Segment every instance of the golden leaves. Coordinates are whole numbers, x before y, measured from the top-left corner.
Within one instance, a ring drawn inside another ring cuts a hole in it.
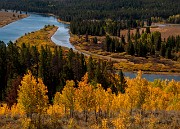
[[[47,89],[45,85],[43,83],[42,79],[38,79],[38,82],[36,82],[36,80],[32,75],[30,71],[28,71],[28,74],[24,75],[22,82],[21,80],[21,85],[19,90],[18,93],[18,103],[21,107],[27,114],[38,113],[42,113],[44,109],[48,106],[48,98],[46,94],[47,94]]]

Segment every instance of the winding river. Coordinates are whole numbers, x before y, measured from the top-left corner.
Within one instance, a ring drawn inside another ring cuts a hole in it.
[[[6,42],[4,43],[8,43],[10,41],[14,41],[25,34],[33,31],[36,31],[42,28],[46,25],[55,25],[59,27],[55,34],[51,37],[52,41],[58,45],[64,46],[69,48],[73,48],[74,50],[74,46],[71,45],[69,41],[70,36],[69,33],[68,25],[61,23],[59,23],[55,17],[42,14],[29,13],[30,16],[26,18],[22,19],[0,28],[0,40]],[[143,74],[143,77],[149,80],[149,81],[153,81],[155,79],[169,79],[169,80],[173,79],[177,81],[180,81],[180,75],[172,75],[154,74]],[[136,73],[128,72],[124,72],[125,76],[127,76],[131,78],[134,78],[136,75]]]

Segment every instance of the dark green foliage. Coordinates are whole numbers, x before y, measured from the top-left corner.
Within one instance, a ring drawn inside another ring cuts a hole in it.
[[[5,90],[7,86],[7,49],[5,43],[4,43],[0,41],[0,83],[1,81],[0,86],[0,101],[4,99],[5,94]]]
[[[127,53],[130,55],[134,55],[135,53],[134,46],[131,40],[130,42],[129,40],[127,48]]]
[[[0,5],[0,10],[1,8],[8,9],[13,9],[27,11],[42,13],[52,13],[58,16],[63,20],[65,21],[69,21],[82,18],[83,19],[109,19],[107,18],[119,20],[125,19],[129,19],[129,21],[128,26],[131,27],[133,25],[138,24],[130,19],[147,19],[148,26],[152,23],[150,17],[155,16],[160,17],[167,18],[171,15],[179,14],[180,10],[179,5],[180,5],[180,1],[178,0],[161,0],[157,1],[151,0],[98,0],[100,1],[94,0],[89,1],[87,0],[1,0]],[[173,21],[173,18],[169,18],[170,20],[168,21]]]
[[[150,33],[150,27],[146,27],[146,32],[147,34]]]
[[[125,77],[124,79],[124,75],[121,69],[118,74],[120,77],[120,82],[117,88],[119,92],[120,90],[121,93],[125,93],[125,88],[127,87]]]
[[[148,55],[152,56],[154,55],[158,56],[162,56],[170,59],[177,60],[179,59],[178,54],[175,53],[178,53],[180,50],[180,38],[179,36],[173,37],[175,36],[171,36],[167,38],[167,41],[164,40],[162,43],[161,38],[161,33],[156,31],[148,34],[145,32],[140,35],[139,32],[138,28],[136,31],[135,37],[131,35],[132,38],[130,38],[129,42],[126,43],[123,34],[120,38],[122,39],[116,38],[111,38],[108,34],[104,43],[105,48],[103,48],[105,51],[110,52],[124,52],[126,49],[127,54],[132,55],[133,57],[133,55],[141,57],[145,57]],[[120,40],[122,41],[119,41]]]
[[[55,46],[52,52],[48,46],[42,47],[41,46],[40,53],[35,46],[29,47],[31,46],[23,44],[20,48],[11,42],[7,46],[2,42],[0,42],[0,82],[1,80],[0,87],[0,100],[6,100],[11,107],[13,103],[16,103],[17,94],[17,90],[21,81],[22,76],[28,71],[26,70],[31,70],[33,75],[37,78],[40,77],[48,89],[48,96],[51,101],[57,91],[61,92],[65,84],[66,80],[74,80],[77,86],[78,83],[82,78],[87,71],[89,75],[89,82],[101,83],[106,90],[111,83],[108,79],[109,75],[108,69],[112,69],[112,66],[109,67],[108,63],[100,60],[98,61],[93,60],[91,56],[86,64],[85,58],[83,54],[75,53],[71,48],[68,53],[63,53],[62,47]]]
[[[157,31],[155,32],[153,32],[152,35],[152,40],[151,38],[152,42],[152,44],[153,42],[155,46],[155,50],[158,51],[160,50],[161,46],[161,33]]]
[[[151,26],[152,23],[151,18],[148,18],[147,21],[147,26]]]
[[[166,49],[165,43],[162,43],[161,45],[160,54],[161,56],[165,57]]]
[[[106,37],[105,46],[106,44],[106,51],[109,52],[110,51],[110,47],[112,40],[109,36],[108,34]]]
[[[88,75],[88,79],[91,80],[94,78],[94,71],[93,73],[94,69],[94,65],[92,57],[89,57],[88,62],[87,69]]]
[[[82,35],[89,34],[87,35],[98,36],[102,36],[106,34],[114,36],[116,36],[120,37],[120,31],[123,29],[127,29],[128,27],[130,30],[130,27],[135,28],[138,26],[136,25],[132,25],[129,27],[128,22],[129,24],[129,20],[114,21],[112,20],[85,20],[77,19],[72,21],[71,20],[70,29],[73,34]],[[130,19],[134,22],[139,21],[137,22],[141,22],[138,20],[134,20]]]
[[[155,55],[155,49],[154,44],[151,48],[150,54],[153,55]]]
[[[76,21],[71,21],[70,27],[70,31],[74,34],[87,35],[97,36],[101,36],[105,35],[105,29],[104,31],[105,22],[103,21],[99,21],[93,20],[95,21],[86,20],[80,21],[82,20],[74,20]],[[88,41],[87,39],[86,41]]]
[[[169,59],[171,58],[171,48],[167,48],[166,52],[165,57]]]

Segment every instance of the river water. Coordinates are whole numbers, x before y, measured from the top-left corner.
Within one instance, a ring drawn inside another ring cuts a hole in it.
[[[55,17],[42,14],[29,13],[30,16],[26,18],[22,19],[7,25],[1,28],[0,29],[0,40],[5,42],[6,43],[10,42],[8,41],[13,41],[13,42],[17,39],[22,36],[26,33],[33,32],[31,31],[36,31],[42,28],[46,25],[55,25],[59,27],[55,34],[51,37],[52,41],[58,45],[64,46],[69,48],[73,48],[74,50],[74,46],[71,45],[69,41],[70,36],[69,33],[69,25],[63,24],[64,23],[59,23]],[[169,79],[169,80],[173,79],[177,81],[180,81],[180,76],[178,75],[172,75],[154,74],[143,74],[143,77],[150,81],[152,81],[155,79]],[[136,75],[136,73],[128,72],[124,72],[125,76],[127,76],[131,78],[134,78]]]

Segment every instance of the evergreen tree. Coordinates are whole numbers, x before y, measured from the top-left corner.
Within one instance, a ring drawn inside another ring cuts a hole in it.
[[[125,81],[124,75],[121,69],[118,74],[120,78],[120,82],[117,88],[119,92],[120,90],[121,93],[125,93],[125,90],[127,86],[126,83],[126,79]]]
[[[149,34],[150,32],[150,27],[146,27],[146,33]]]
[[[161,44],[160,55],[163,57],[165,57],[166,52],[166,48],[165,43],[163,43]]]
[[[131,40],[128,42],[127,51],[127,53],[130,55],[134,55],[135,53],[134,46]]]
[[[106,44],[106,51],[109,52],[110,51],[111,41],[111,37],[110,39],[109,35],[106,36],[106,42],[105,40]]]
[[[168,59],[170,59],[172,55],[171,54],[171,48],[167,48],[166,51],[165,57]]]
[[[92,81],[94,78],[94,66],[92,57],[89,57],[87,67],[88,77],[89,81]]]

